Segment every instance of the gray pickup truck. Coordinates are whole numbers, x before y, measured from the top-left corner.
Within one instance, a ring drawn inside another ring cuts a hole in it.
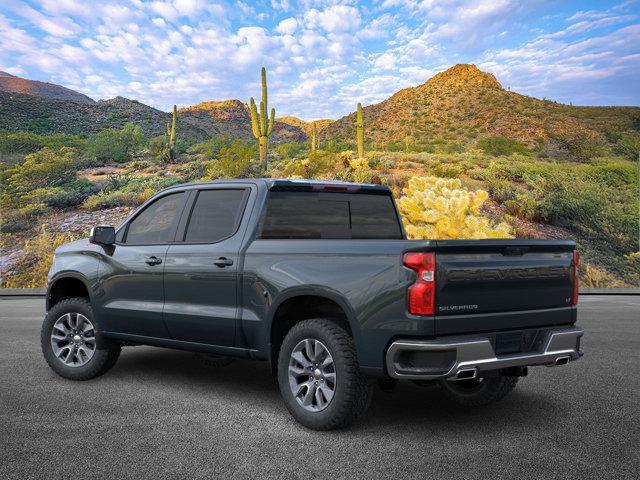
[[[90,238],[66,244],[57,249],[48,278],[46,312],[41,338],[44,357],[52,369],[64,378],[83,381],[101,375],[114,365],[123,346],[149,345],[194,351],[220,364],[233,356],[268,361],[289,411],[303,426],[323,430],[343,427],[362,416],[370,403],[374,381],[389,392],[401,378],[440,385],[444,394],[462,405],[483,405],[507,396],[530,366],[566,364],[581,357],[580,340],[584,330],[575,326],[578,295],[578,254],[572,241],[499,240],[407,241],[390,189],[379,185],[268,179],[246,179],[180,185],[163,190],[134,211],[120,227],[95,226]]]

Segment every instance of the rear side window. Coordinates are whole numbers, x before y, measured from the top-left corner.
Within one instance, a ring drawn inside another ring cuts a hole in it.
[[[164,196],[155,201],[148,206],[130,222],[127,230],[125,244],[141,245],[158,244],[166,243],[172,240],[173,229],[176,221],[181,212],[183,206],[185,195],[184,191],[179,193],[171,194]]]
[[[267,239],[401,239],[402,235],[398,217],[390,195],[314,192],[287,192],[271,191],[268,196],[266,210],[263,218],[260,238]]]
[[[231,189],[221,190],[203,190],[199,192],[190,216],[185,235],[184,241],[190,243],[214,243],[222,240],[234,234],[240,221],[244,207],[247,190],[243,189]]]

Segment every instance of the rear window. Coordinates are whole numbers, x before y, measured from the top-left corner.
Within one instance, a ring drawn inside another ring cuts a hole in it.
[[[390,195],[341,193],[309,192],[271,191],[268,196],[265,214],[263,218],[260,238],[265,239],[401,239],[402,235],[397,215]]]

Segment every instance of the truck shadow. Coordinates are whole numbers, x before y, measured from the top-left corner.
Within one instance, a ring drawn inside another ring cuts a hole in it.
[[[490,406],[472,408],[459,406],[447,400],[437,385],[422,387],[407,381],[400,382],[393,393],[384,393],[374,386],[374,397],[365,421],[350,428],[351,432],[396,432],[400,429],[418,430],[430,434],[457,432],[463,434],[471,430],[491,428],[492,435],[499,434],[502,429],[511,433],[529,428],[538,428],[554,423],[556,419],[566,417],[569,406],[547,393],[542,385],[528,385],[528,381],[539,382],[530,378],[521,379],[521,383],[511,395],[502,401]],[[272,415],[274,422],[293,422],[281,401],[277,381],[272,377],[268,363],[237,359],[229,366],[217,367],[206,365],[193,353],[160,349],[149,347],[126,348],[114,369],[103,378],[118,385],[121,390],[124,384],[134,387],[143,381],[145,385],[157,383],[159,389],[179,390],[187,398],[196,398],[214,403],[240,403],[265,410]],[[337,432],[327,432],[327,436]]]

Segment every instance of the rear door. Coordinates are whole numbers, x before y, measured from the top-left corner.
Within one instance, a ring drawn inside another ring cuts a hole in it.
[[[255,190],[255,186],[239,184],[209,186],[193,191],[174,242],[167,251],[164,275],[165,296],[164,319],[171,336],[177,340],[223,346],[234,346],[235,340],[238,294],[239,254],[249,215],[245,213],[249,198]]]
[[[571,323],[575,322],[575,309],[572,305],[573,277],[573,242],[553,241],[542,241],[477,240],[473,241],[438,241],[436,257],[436,334],[449,334],[519,328]]]

